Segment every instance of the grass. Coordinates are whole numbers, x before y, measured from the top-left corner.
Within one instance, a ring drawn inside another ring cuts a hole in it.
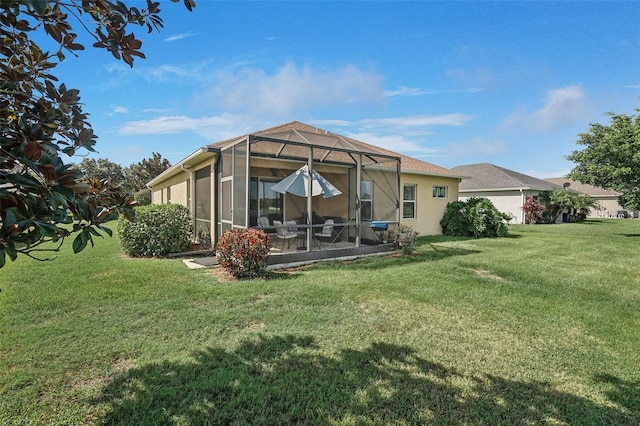
[[[344,425],[423,424],[640,424],[640,220],[593,220],[582,224],[512,226],[509,238],[481,240],[423,236],[414,255],[365,259],[348,263],[330,262],[275,275],[273,279],[220,283],[211,270],[189,270],[178,260],[130,260],[119,254],[117,239],[107,239],[75,256],[67,249],[52,263],[20,259],[0,271],[0,424],[335,424]]]

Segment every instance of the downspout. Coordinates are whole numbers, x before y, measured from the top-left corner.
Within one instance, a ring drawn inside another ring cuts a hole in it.
[[[219,185],[220,176],[221,150],[213,147],[207,147],[212,149],[211,153],[215,151],[216,157],[214,164],[214,174],[213,191],[215,195],[214,197],[214,204],[213,217],[211,222],[212,228],[212,241],[211,239],[212,248],[214,249],[217,243],[219,236],[218,220],[220,205],[220,199],[219,195],[220,183]]]
[[[525,224],[525,214],[524,209],[525,201],[525,197],[523,189],[521,187],[520,191],[521,195],[521,224]]]
[[[184,164],[181,164],[180,167],[182,171],[189,173],[189,192],[188,197],[189,195],[188,205],[189,211],[191,215],[192,225],[193,229],[195,229],[195,217],[194,210],[195,206],[194,202],[195,194],[195,173],[191,169],[184,166]]]

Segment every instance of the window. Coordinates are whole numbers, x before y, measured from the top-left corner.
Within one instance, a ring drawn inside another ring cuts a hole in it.
[[[436,198],[446,198],[447,196],[447,187],[445,186],[433,186],[433,197]]]
[[[278,180],[259,178],[251,178],[249,190],[250,212],[250,222],[252,226],[257,225],[257,218],[261,216],[265,216],[271,221],[274,219],[282,220],[283,214],[283,195],[272,190],[271,187],[276,184]]]
[[[361,220],[373,220],[373,181],[361,181]]]
[[[405,184],[403,187],[403,219],[416,219],[416,184]]]

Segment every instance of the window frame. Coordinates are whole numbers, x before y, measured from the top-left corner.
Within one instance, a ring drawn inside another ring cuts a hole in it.
[[[374,216],[373,211],[374,185],[373,180],[362,180],[360,194],[361,198],[360,203],[360,219],[364,221],[372,221]],[[366,218],[363,214],[364,211],[369,211],[370,215]],[[363,191],[364,186],[368,187],[368,191]],[[365,204],[370,207],[364,208],[364,207]],[[366,194],[369,198],[364,198]]]
[[[446,186],[434,185],[432,189],[432,196],[433,198],[446,199],[448,196],[448,187]]]
[[[403,186],[403,202],[402,219],[417,219],[417,184],[413,183],[404,183]],[[406,198],[406,192],[405,188],[409,187],[413,189],[413,197],[409,199]],[[406,216],[406,207],[408,204],[412,204],[412,216]]]

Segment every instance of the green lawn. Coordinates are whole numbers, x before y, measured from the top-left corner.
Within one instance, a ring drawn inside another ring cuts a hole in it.
[[[180,260],[134,260],[121,257],[116,238],[102,240],[76,256],[65,250],[53,263],[21,259],[0,270],[0,425],[43,424],[334,424],[347,425],[472,424],[640,424],[640,220],[609,220],[559,225],[512,226],[510,238],[477,240],[441,237],[423,237],[414,256],[371,258],[347,263],[329,262],[275,275],[275,279],[220,283],[210,270],[188,270]]]

